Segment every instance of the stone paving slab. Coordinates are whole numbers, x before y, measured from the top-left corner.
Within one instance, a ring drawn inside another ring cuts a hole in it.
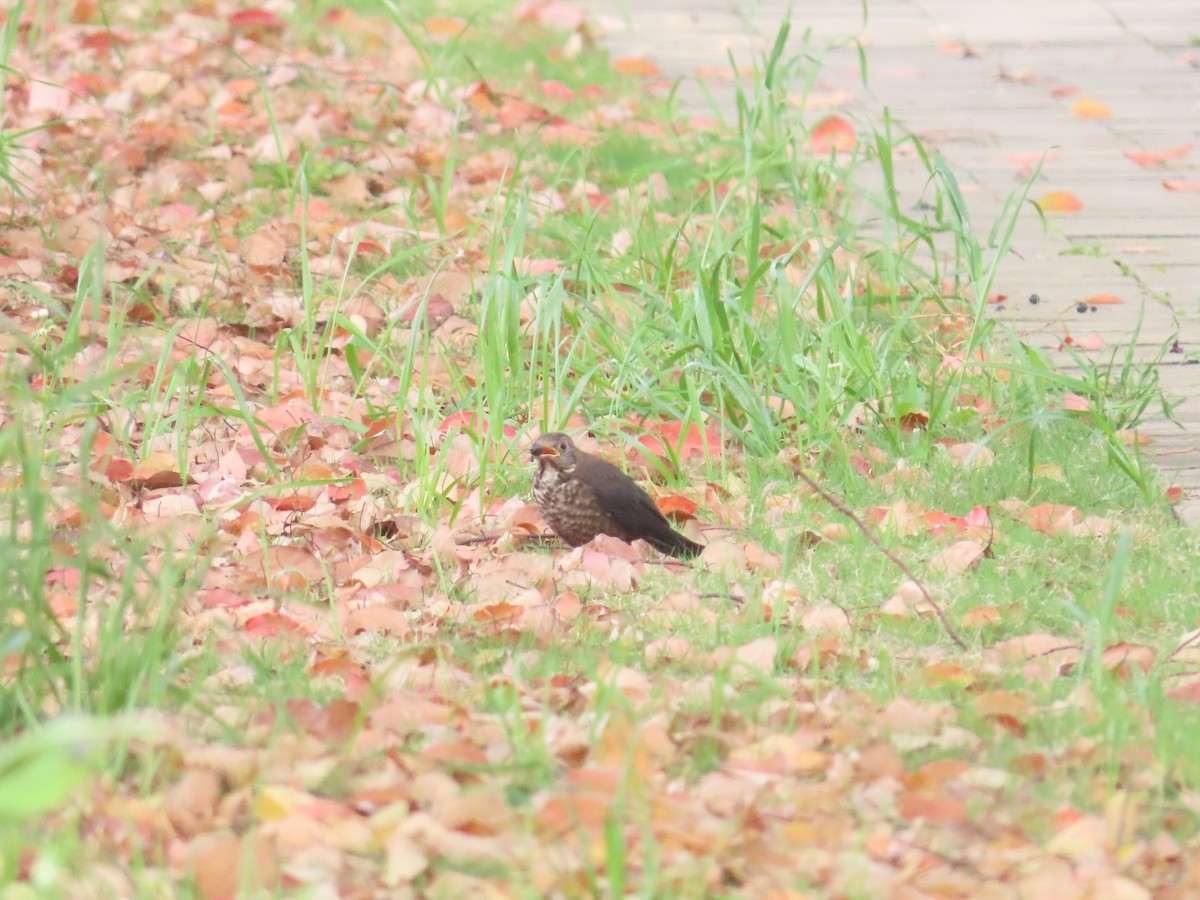
[[[1159,374],[1169,393],[1185,398],[1176,411],[1185,431],[1162,419],[1148,421],[1145,431],[1156,439],[1145,452],[1163,466],[1177,484],[1200,495],[1200,364],[1200,303],[1200,193],[1169,192],[1163,181],[1200,182],[1200,47],[1200,3],[1195,0],[1002,0],[990,4],[960,0],[880,0],[870,3],[866,23],[855,0],[586,0],[598,22],[601,38],[615,54],[652,58],[669,78],[684,78],[678,96],[693,112],[711,114],[708,96],[694,82],[699,66],[726,67],[730,49],[741,66],[767,51],[790,8],[792,24],[791,52],[798,52],[806,30],[823,61],[813,91],[822,97],[847,98],[846,110],[863,132],[880,125],[885,106],[897,124],[946,157],[964,192],[976,235],[982,240],[1019,183],[1011,154],[1054,151],[1029,195],[1035,199],[1051,191],[1072,191],[1085,205],[1075,214],[1048,214],[1045,226],[1031,207],[1024,208],[994,290],[1010,297],[993,315],[1071,371],[1075,364],[1058,350],[1065,335],[1099,334],[1112,345],[1131,340],[1141,321],[1133,358],[1150,361],[1173,338],[1184,352],[1166,356]],[[914,215],[922,196],[931,197],[927,175],[913,160],[897,159],[897,185],[903,210]],[[1125,151],[1155,151],[1195,143],[1187,157],[1144,169],[1125,157]],[[1078,118],[1068,112],[1079,98],[1097,99],[1112,112],[1108,118]],[[734,85],[726,79],[705,82],[724,114],[733,111]],[[1125,302],[1079,315],[1075,302],[1101,292],[1115,294]],[[1183,504],[1182,516],[1200,523],[1200,496]],[[863,84],[857,45],[845,44],[854,37],[867,54],[867,85]],[[971,48],[967,56],[948,52],[947,41]],[[868,172],[863,185],[869,191],[879,180]],[[1056,97],[1051,90],[1070,87],[1077,93]],[[1035,291],[1043,300],[1034,307],[1026,299]],[[1087,355],[1104,362],[1112,350]]]

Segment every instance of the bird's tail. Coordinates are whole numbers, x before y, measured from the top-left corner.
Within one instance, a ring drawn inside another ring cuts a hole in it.
[[[702,545],[671,529],[668,535],[656,535],[647,538],[648,542],[661,552],[682,559],[691,559],[700,554],[703,549]]]

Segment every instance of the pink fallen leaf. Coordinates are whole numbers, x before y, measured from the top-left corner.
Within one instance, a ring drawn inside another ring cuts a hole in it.
[[[669,458],[668,448],[677,449],[682,460],[692,459],[702,460],[707,457],[716,458],[721,454],[721,440],[719,432],[709,426],[702,430],[695,425],[689,425],[685,433],[683,423],[678,421],[663,421],[655,423],[646,423],[645,427],[647,432],[639,438],[639,442],[646,452],[662,459]]]
[[[249,28],[254,27],[281,30],[285,27],[285,22],[271,11],[261,8],[252,8],[235,12],[230,15],[228,20],[230,25],[236,28]]]
[[[1167,696],[1176,701],[1182,703],[1200,707],[1200,679],[1194,679],[1183,685],[1172,689],[1167,692]]]
[[[287,616],[273,612],[259,615],[246,620],[243,626],[246,633],[254,637],[271,637],[283,634],[303,632],[303,626],[295,620]]]
[[[1185,144],[1157,151],[1123,151],[1126,157],[1137,164],[1144,167],[1155,165],[1167,161],[1182,159],[1188,155],[1192,148],[1192,143]]]
[[[940,571],[952,575],[959,575],[977,566],[986,552],[986,548],[979,542],[967,540],[955,542],[930,560],[930,568],[935,571]]]
[[[1173,181],[1164,181],[1162,184],[1165,189],[1172,192],[1200,192],[1200,182],[1175,180]]]
[[[244,262],[253,268],[262,269],[277,267],[283,262],[287,247],[285,239],[277,232],[269,226],[260,229],[244,238],[240,245],[240,253]]]
[[[1122,641],[1112,644],[1101,653],[1101,663],[1104,668],[1120,677],[1128,677],[1134,668],[1147,673],[1156,659],[1157,653],[1155,649],[1147,645]]]
[[[857,142],[856,134],[852,125],[843,117],[836,115],[830,115],[817,124],[810,133],[810,146],[815,154],[827,154],[832,151],[839,152],[848,152],[854,148]]]
[[[1065,391],[1063,395],[1063,405],[1065,410],[1083,412],[1090,409],[1090,401],[1085,397],[1069,391]]]

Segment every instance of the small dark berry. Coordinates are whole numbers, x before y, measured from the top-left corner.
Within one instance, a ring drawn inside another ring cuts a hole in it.
[[[1032,293],[1029,295],[1028,302],[1032,305],[1037,305],[1040,301],[1040,296],[1036,293]]]
[[[1077,313],[1082,314],[1088,312],[1088,305],[1085,301],[1081,301],[1077,303],[1076,309]]]

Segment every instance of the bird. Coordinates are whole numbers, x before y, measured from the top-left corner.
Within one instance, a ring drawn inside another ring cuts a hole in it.
[[[615,465],[578,449],[567,434],[551,431],[538,437],[529,448],[537,466],[533,479],[534,498],[542,515],[556,535],[570,546],[579,546],[604,533],[628,542],[641,538],[663,553],[679,558],[693,558],[702,551],[703,546],[674,530],[652,498]]]

